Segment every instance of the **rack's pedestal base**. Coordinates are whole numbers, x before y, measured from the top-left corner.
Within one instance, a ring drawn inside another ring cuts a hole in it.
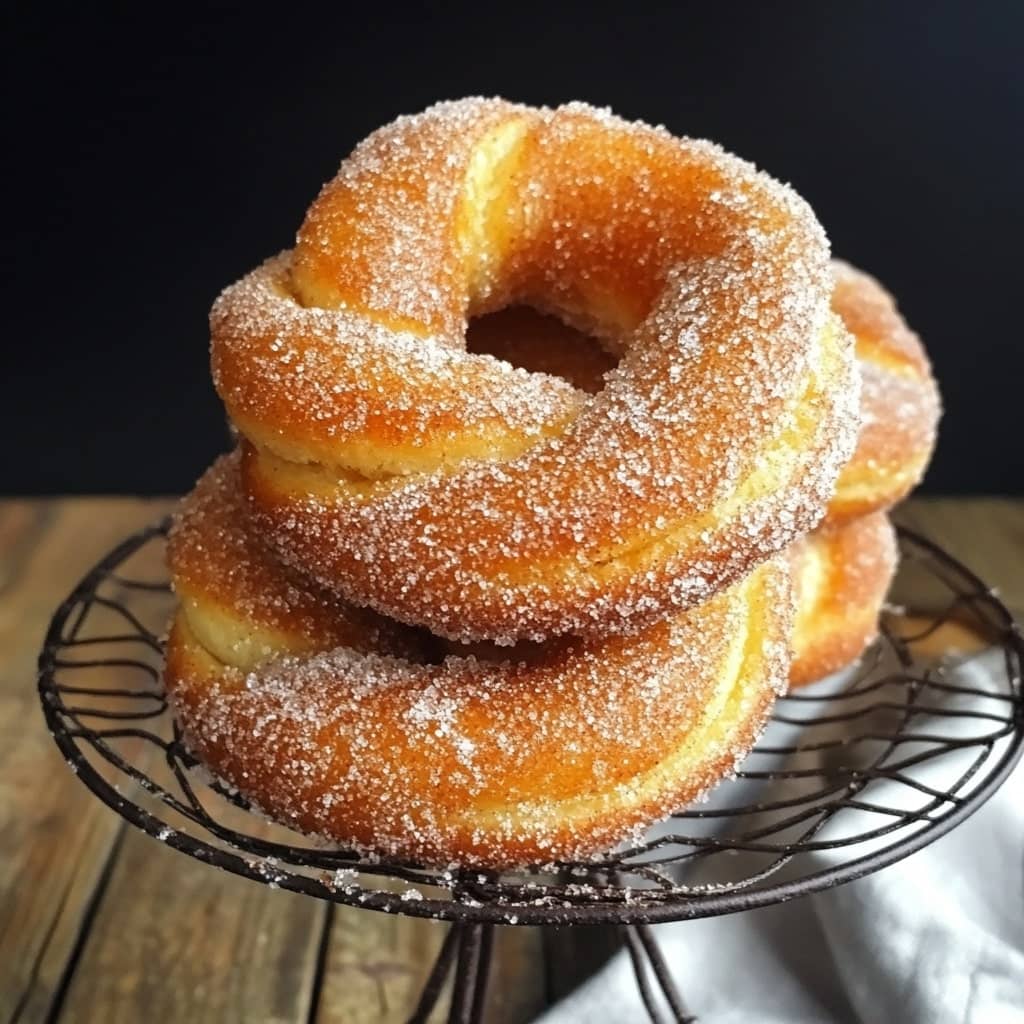
[[[456,923],[450,929],[428,976],[410,1024],[423,1024],[434,1009],[453,967],[455,972],[448,1018],[449,1024],[477,1024],[483,1020],[494,940],[494,924]],[[656,991],[660,992],[667,1010],[676,1024],[695,1024],[697,1018],[689,1014],[672,979],[651,927],[644,924],[620,925],[618,929],[629,955],[641,997],[651,1020],[657,1023],[661,1017]]]

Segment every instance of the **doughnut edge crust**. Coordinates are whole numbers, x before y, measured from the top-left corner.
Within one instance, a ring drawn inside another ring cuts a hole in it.
[[[879,616],[898,564],[898,551],[895,531],[885,512],[877,512],[838,526],[824,526],[798,541],[791,550],[794,583],[797,606],[793,637],[793,659],[790,670],[790,689],[797,688],[817,681],[855,661],[877,636]]]
[[[861,425],[856,450],[842,470],[825,518],[828,524],[848,522],[898,503],[919,483],[928,466],[935,445],[942,400],[924,346],[897,309],[894,298],[877,279],[843,261],[833,260],[832,308],[854,337],[861,378]]]

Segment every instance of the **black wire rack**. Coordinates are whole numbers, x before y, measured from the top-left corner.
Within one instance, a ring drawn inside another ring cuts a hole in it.
[[[855,879],[914,853],[964,820],[998,788],[1021,755],[1024,727],[1021,685],[1024,651],[1021,630],[995,592],[936,544],[901,529],[902,578],[915,603],[912,609],[889,609],[878,640],[854,670],[779,700],[771,724],[736,776],[718,787],[706,803],[680,810],[634,845],[618,848],[590,862],[537,865],[502,874],[372,858],[321,844],[265,820],[239,793],[208,775],[183,745],[161,684],[162,633],[173,605],[163,561],[165,521],[127,538],[92,569],[55,612],[39,659],[39,689],[48,726],[70,767],[95,794],[132,824],[183,853],[262,883],[353,906],[453,921],[411,1020],[426,1020],[454,969],[449,1021],[482,1020],[494,925],[618,925],[635,970],[641,997],[655,1021],[660,1001],[674,1021],[690,1021],[650,927],[655,923],[735,912],[775,903]]]

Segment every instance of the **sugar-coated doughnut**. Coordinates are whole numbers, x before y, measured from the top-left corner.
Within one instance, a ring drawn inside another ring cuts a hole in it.
[[[877,636],[879,615],[897,565],[897,549],[894,529],[884,512],[877,512],[837,526],[824,526],[798,541],[791,549],[791,555],[797,605],[793,637],[793,658],[790,670],[790,684],[795,688],[820,679],[853,662]]]
[[[833,261],[832,307],[855,337],[857,359],[861,377],[861,423],[856,452],[842,470],[825,519],[831,523],[844,522],[897,503],[920,481],[929,462],[934,447],[941,408],[939,392],[924,348],[898,311],[892,297],[875,278],[841,261]]]
[[[762,728],[775,695],[786,685],[792,612],[791,574],[785,558],[771,559],[703,605],[627,637],[567,638],[474,656],[431,658],[421,633],[352,608],[285,571],[254,535],[238,492],[238,459],[235,454],[216,463],[185,503],[170,537],[169,562],[181,605],[168,640],[165,678],[173,707],[190,748],[213,771],[278,820],[342,844],[401,858],[498,866],[589,857],[688,803],[734,769]]]
[[[486,99],[439,105],[377,131],[358,147],[310,209],[294,249],[265,264],[221,295],[211,315],[213,371],[228,412],[246,439],[242,476],[259,528],[283,559],[354,602],[455,640],[536,640],[565,633],[635,632],[707,599],[818,523],[856,439],[857,385],[851,338],[828,304],[832,287],[826,238],[809,208],[795,193],[710,143],[683,139],[576,103],[547,111]],[[596,396],[464,347],[467,317],[515,303],[532,304],[599,336],[622,358]]]

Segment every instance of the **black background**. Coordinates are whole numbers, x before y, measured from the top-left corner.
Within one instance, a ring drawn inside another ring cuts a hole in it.
[[[683,133],[711,137],[797,187],[817,209],[838,253],[877,274],[891,288],[931,351],[947,404],[938,453],[926,486],[933,492],[1024,491],[1024,458],[1020,451],[1021,311],[1023,4],[819,3],[586,7],[479,4],[470,9],[332,4],[332,16],[288,5],[194,16],[168,6],[165,19],[136,7],[102,14],[89,4],[67,16],[43,5],[9,9],[5,94],[8,117],[5,359],[0,421],[6,449],[0,486],[9,492],[182,491],[224,443],[223,423],[206,368],[206,312],[218,289],[290,242],[307,205],[355,142],[378,125],[439,99],[483,92],[534,103],[584,99]]]

